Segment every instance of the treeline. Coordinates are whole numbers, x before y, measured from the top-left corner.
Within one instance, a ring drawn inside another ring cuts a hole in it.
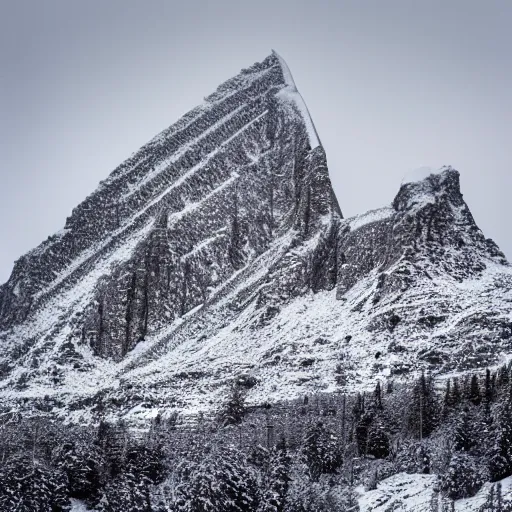
[[[306,396],[296,401],[253,408],[247,407],[244,380],[234,383],[215,418],[198,417],[193,424],[182,424],[176,415],[155,417],[148,431],[131,430],[121,421],[114,424],[102,419],[96,427],[68,426],[48,417],[4,419],[0,427],[0,511],[65,511],[70,509],[72,498],[82,500],[93,510],[104,512],[352,512],[359,510],[355,488],[363,484],[367,490],[374,489],[382,479],[401,472],[438,475],[437,494],[430,505],[433,512],[451,511],[453,500],[473,496],[486,481],[497,482],[512,474],[512,368],[505,366],[496,371],[453,378],[440,383],[424,373],[410,386],[378,382],[373,392],[348,396],[342,393]],[[511,504],[504,500],[501,486],[497,483],[492,486],[482,511],[505,512],[512,510]]]

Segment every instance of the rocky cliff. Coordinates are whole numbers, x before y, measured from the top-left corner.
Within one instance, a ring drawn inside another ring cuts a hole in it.
[[[222,85],[200,105],[148,143],[118,168],[71,214],[62,230],[17,261],[9,281],[0,288],[0,400],[4,408],[43,401],[63,414],[85,417],[100,403],[118,414],[150,416],[158,409],[191,411],[212,406],[233,378],[247,383],[252,401],[276,400],[315,390],[372,386],[375,379],[405,377],[424,367],[441,372],[496,363],[512,350],[512,273],[501,251],[479,231],[460,192],[458,172],[448,167],[404,182],[391,206],[344,220],[330,184],[325,153],[305,104],[284,61],[275,52]]]

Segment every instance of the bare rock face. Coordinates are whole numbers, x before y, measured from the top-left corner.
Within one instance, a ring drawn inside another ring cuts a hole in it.
[[[325,153],[305,104],[284,61],[275,53],[226,82],[198,106],[120,165],[69,217],[63,229],[17,261],[10,278],[0,289],[0,409],[43,408],[79,421],[90,421],[100,406],[113,414],[144,419],[161,411],[212,409],[231,380],[242,378],[251,382],[250,398],[255,403],[294,397],[311,391],[373,387],[376,379],[407,378],[423,368],[438,372],[497,363],[512,347],[512,272],[501,251],[479,231],[460,192],[458,172],[448,167],[403,183],[391,206],[344,220],[331,186]]]

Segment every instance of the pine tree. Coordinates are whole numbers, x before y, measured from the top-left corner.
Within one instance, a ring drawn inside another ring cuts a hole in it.
[[[497,507],[495,501],[495,487],[493,484],[490,489],[489,494],[486,499],[485,503],[480,507],[479,512],[496,512]]]
[[[237,425],[241,423],[246,413],[246,404],[245,406],[246,395],[245,391],[238,383],[234,383],[231,387],[226,401],[220,413],[220,420],[223,425]]]
[[[147,478],[139,476],[129,472],[123,472],[113,479],[103,490],[98,504],[96,508],[97,512],[152,512],[150,493],[150,482]]]
[[[96,435],[95,443],[106,456],[107,464],[105,471],[114,476],[120,473],[123,467],[125,457],[129,442],[129,433],[125,423],[121,421],[114,425],[103,420],[101,420]]]
[[[369,413],[365,413],[359,420],[355,428],[355,439],[357,444],[358,450],[359,455],[364,456],[368,455],[368,438],[370,429],[373,419],[373,415]]]
[[[493,378],[490,370],[486,369],[485,387],[484,390],[484,399],[486,404],[491,404],[494,399]]]
[[[489,455],[489,470],[492,481],[498,481],[508,476],[512,475],[512,396],[509,397],[499,416],[495,431],[494,443]],[[512,385],[511,390],[512,393]]]
[[[380,410],[383,408],[382,403],[382,393],[381,388],[380,381],[377,381],[377,382],[374,393],[374,397],[375,407]]]
[[[453,449],[456,451],[470,451],[474,444],[472,432],[472,427],[469,416],[469,411],[465,408],[457,417],[455,420],[455,424],[453,432]]]
[[[262,486],[263,488],[258,512],[283,512],[285,508],[290,479],[291,459],[287,451],[286,442],[283,440],[270,451],[268,464],[265,473]]]
[[[431,458],[429,453],[424,445],[420,445],[417,450],[416,454],[417,462],[417,472],[424,474],[430,474],[431,466]]]
[[[152,484],[157,484],[162,481],[164,473],[163,454],[159,448],[150,448],[139,444],[128,449],[125,459],[125,465],[124,472],[131,473],[142,479],[146,479]]]
[[[456,376],[453,380],[452,401],[453,408],[459,406],[462,402],[462,394],[460,386],[459,380]]]
[[[30,457],[11,458],[0,470],[0,510],[5,511],[28,512],[43,511],[62,512],[70,510],[68,483],[66,475],[62,472],[49,467]]]
[[[470,384],[469,395],[469,399],[473,405],[474,405],[478,406],[481,402],[481,397],[479,385],[478,380],[478,376],[474,373],[471,378]]]
[[[257,510],[258,502],[256,476],[248,465],[246,459],[234,448],[227,447],[221,450],[217,448],[210,448],[199,457],[181,462],[177,469],[178,484],[175,490],[175,502],[173,506],[173,512],[252,512]]]
[[[498,483],[496,487],[496,512],[503,512],[502,490],[502,486],[501,483]]]
[[[341,507],[340,512],[359,512],[360,510],[357,494],[354,489],[354,485],[350,485],[345,488],[343,493],[341,497],[341,504],[340,502]]]
[[[437,424],[438,418],[438,405],[434,387],[433,378],[425,376],[423,371],[420,377],[413,387],[412,395],[409,407],[409,414],[408,421],[410,430],[420,439],[429,435],[433,431]]]
[[[312,480],[317,481],[321,474],[326,474],[333,473],[341,466],[343,461],[341,452],[337,437],[320,422],[307,430],[303,443],[302,452]]]
[[[446,383],[445,392],[443,403],[443,416],[446,417],[449,412],[452,408],[454,404],[453,402],[453,398],[451,388],[450,379],[448,379]]]
[[[489,369],[486,369],[486,373],[484,393],[483,399],[484,403],[484,415],[485,423],[488,425],[492,424],[493,419],[491,412],[491,405],[494,400],[495,389],[494,388],[494,377],[491,373]]]
[[[105,470],[107,463],[103,454],[96,446],[92,446],[75,443],[66,443],[57,450],[54,462],[55,467],[64,472],[67,476],[69,484],[69,495],[74,498],[81,499],[94,499],[102,486],[106,478]]]
[[[478,492],[483,482],[476,467],[475,461],[467,455],[462,453],[457,453],[452,456],[447,472],[443,476],[441,482],[441,488],[449,498],[456,499],[465,498],[473,496]]]
[[[354,419],[354,422],[357,423],[360,419],[364,413],[364,401],[361,394],[357,393],[352,409],[352,415]]]
[[[506,364],[505,364],[498,370],[497,379],[497,386],[503,388],[508,386],[510,380],[509,375],[509,370]]]
[[[390,442],[383,423],[381,419],[375,419],[369,429],[367,445],[367,455],[371,455],[378,459],[386,458],[389,454],[390,450]]]

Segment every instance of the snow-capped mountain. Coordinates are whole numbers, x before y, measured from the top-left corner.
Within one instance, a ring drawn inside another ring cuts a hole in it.
[[[100,402],[116,414],[129,413],[132,417],[154,415],[157,409],[190,411],[210,408],[234,378],[244,382],[254,403],[291,397],[317,390],[350,389],[373,385],[376,379],[407,377],[423,367],[440,373],[495,364],[512,352],[512,271],[499,249],[479,231],[460,192],[458,172],[448,167],[407,178],[390,206],[344,220],[329,180],[325,153],[305,104],[283,59],[275,53],[221,85],[198,106],[120,165],[68,218],[64,228],[17,261],[9,281],[0,288],[0,402],[8,409],[15,404],[50,404],[56,412],[83,416]]]

